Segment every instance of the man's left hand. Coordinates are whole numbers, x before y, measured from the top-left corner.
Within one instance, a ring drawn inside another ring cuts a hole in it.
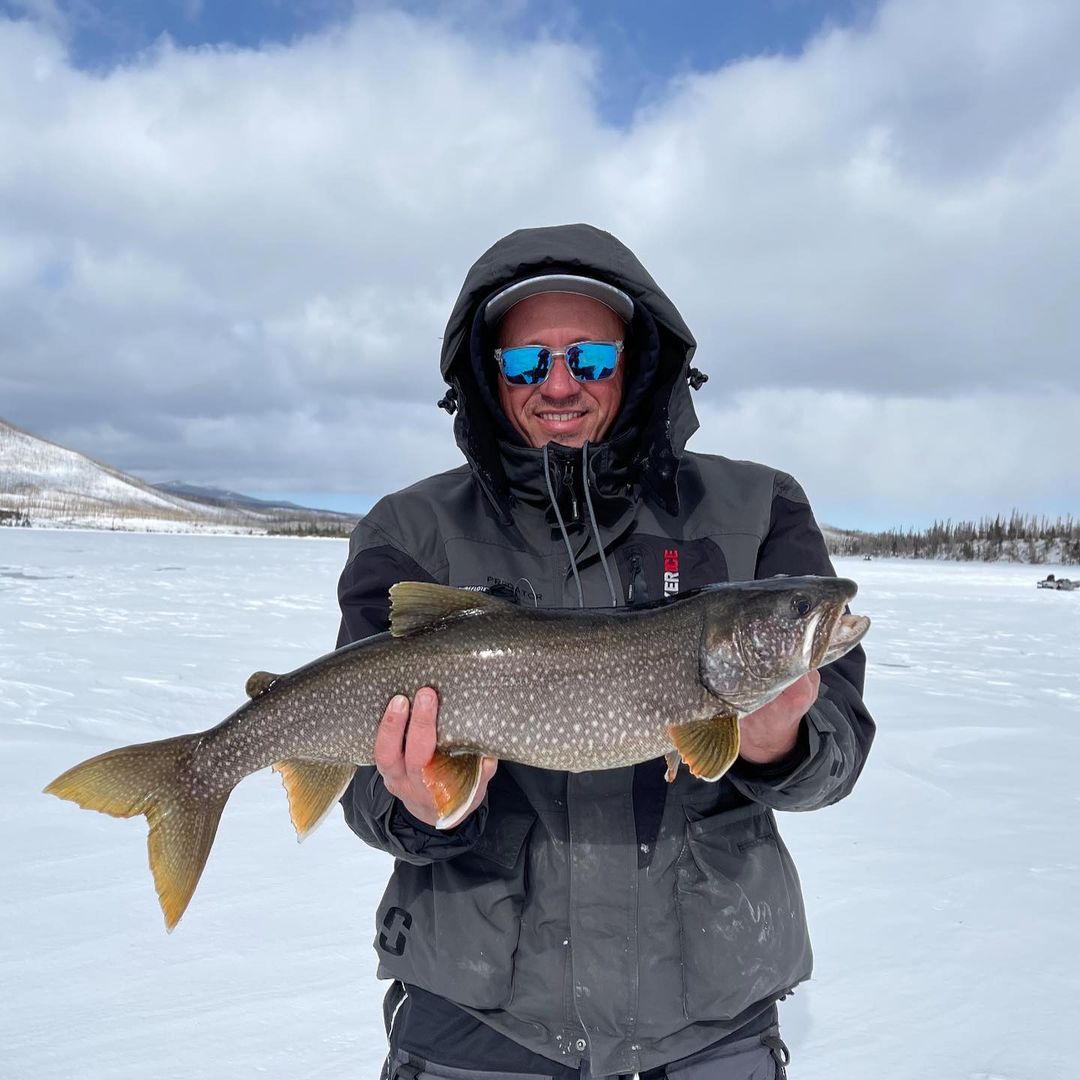
[[[769,764],[782,758],[796,748],[801,720],[816,700],[820,684],[820,674],[816,669],[796,681],[770,703],[740,719],[740,758],[755,764]]]

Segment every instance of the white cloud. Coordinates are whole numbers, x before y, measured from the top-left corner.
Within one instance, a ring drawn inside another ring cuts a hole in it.
[[[1080,477],[1068,435],[1080,413],[1080,393],[977,393],[950,398],[878,396],[856,391],[756,391],[742,393],[723,405],[708,404],[699,410],[703,424],[696,445],[702,451],[766,461],[793,473],[804,486],[820,520],[847,527],[921,526],[933,519],[975,518],[1018,510],[1055,515],[1080,506]]]
[[[760,57],[679,81],[622,131],[601,121],[593,97],[599,80],[617,78],[601,57],[557,40],[517,43],[438,20],[381,12],[283,47],[178,49],[167,43],[104,75],[74,69],[49,22],[0,22],[0,416],[129,467],[253,490],[354,490],[370,496],[457,461],[446,417],[436,412],[438,339],[465,269],[493,239],[519,226],[585,219],[612,230],[633,247],[689,319],[712,380],[698,398],[705,422],[699,448],[774,461],[805,479],[816,501],[877,514],[887,497],[899,520],[921,520],[952,499],[954,516],[1039,500],[1037,477],[1075,505],[1075,469],[1066,451],[1069,409],[1080,396],[1078,270],[1080,159],[1080,11],[1074,3],[899,0],[862,28],[828,30],[796,58]]]

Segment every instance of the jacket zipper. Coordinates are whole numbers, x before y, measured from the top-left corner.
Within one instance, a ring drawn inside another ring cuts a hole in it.
[[[576,493],[575,478],[575,470],[573,461],[566,461],[563,468],[563,483],[569,492],[571,500],[571,521],[575,522],[579,521],[579,507]]]
[[[629,583],[627,593],[627,604],[633,604],[635,600],[643,601],[648,599],[648,591],[643,572],[641,555],[636,552],[630,555],[629,572]]]

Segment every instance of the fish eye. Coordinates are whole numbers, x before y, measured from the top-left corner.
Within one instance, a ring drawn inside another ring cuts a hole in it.
[[[806,616],[810,611],[813,605],[809,598],[800,594],[792,599],[792,608],[797,615],[801,617]]]

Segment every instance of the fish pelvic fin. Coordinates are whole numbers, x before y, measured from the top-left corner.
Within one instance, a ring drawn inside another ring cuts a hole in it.
[[[429,763],[422,770],[423,780],[433,800],[439,816],[435,828],[448,829],[458,824],[465,816],[480,784],[483,760],[479,753],[450,754],[438,749]]]
[[[51,782],[43,791],[86,808],[118,817],[146,816],[149,825],[148,844],[149,861],[167,930],[171,932],[184,913],[197,886],[216,835],[219,819],[232,789],[198,795],[191,790],[189,762],[202,737],[196,734],[118,748],[76,765]]]
[[[298,759],[289,759],[274,763],[272,769],[281,775],[288,797],[291,819],[300,842],[321,823],[344,792],[356,771],[355,764]]]
[[[719,780],[738,757],[740,744],[740,733],[737,715],[730,713],[722,713],[710,718],[677,725],[669,725],[667,731],[674,745],[694,776],[709,781]]]
[[[477,590],[456,588],[428,582],[400,582],[391,587],[389,593],[391,605],[390,616],[390,631],[393,636],[404,636],[415,631],[428,628],[447,619],[517,610],[510,602]]]

